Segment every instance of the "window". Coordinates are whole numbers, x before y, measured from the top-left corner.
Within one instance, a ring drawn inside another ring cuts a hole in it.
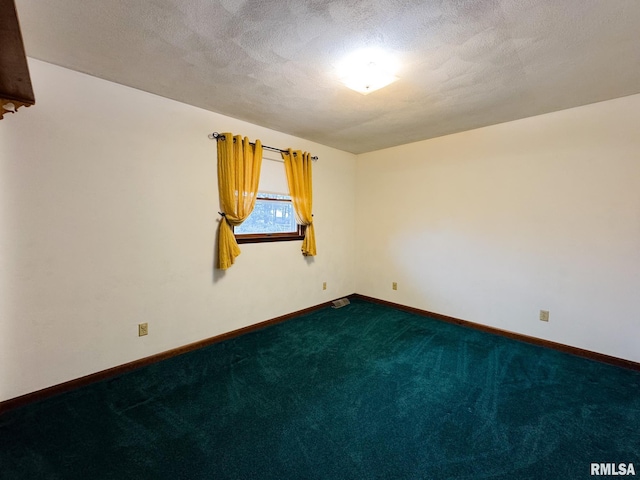
[[[297,224],[292,202],[288,192],[288,188],[284,166],[282,160],[268,157],[269,152],[264,152],[260,178],[259,191],[254,209],[248,218],[240,226],[233,228],[238,243],[252,243],[278,241],[299,240],[304,239],[305,227]]]
[[[249,217],[240,226],[233,228],[238,243],[246,243],[272,241],[299,240],[304,239],[304,227],[296,223],[295,215],[290,195],[259,193],[256,202],[254,209]]]

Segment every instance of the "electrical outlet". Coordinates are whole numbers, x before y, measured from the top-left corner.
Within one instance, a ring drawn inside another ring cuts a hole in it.
[[[322,289],[325,290],[327,289],[327,282],[323,282],[323,284]]]
[[[392,288],[393,290],[397,290],[398,288],[397,282],[392,282]]]
[[[148,335],[148,323],[140,323],[142,324],[138,324],[138,335],[140,336],[144,336]]]
[[[540,310],[540,314],[539,317],[540,321],[549,322],[549,311],[544,310]]]

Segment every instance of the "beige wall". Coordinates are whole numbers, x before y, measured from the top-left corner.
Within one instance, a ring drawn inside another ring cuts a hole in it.
[[[340,297],[355,292],[354,257],[355,159],[354,155],[34,60],[29,62],[38,104],[6,118],[0,123],[0,401]],[[222,275],[213,271],[213,249],[218,208],[215,143],[206,136],[213,131],[230,131],[261,139],[265,145],[306,149],[321,158],[314,166],[315,216],[319,256],[308,262],[300,253],[300,242],[244,245],[235,266]],[[137,323],[149,322],[150,335],[138,338]],[[322,292],[322,281],[328,282],[328,289]]]
[[[615,100],[357,156],[41,62],[30,60],[38,104],[0,123],[0,401],[356,292],[640,362],[640,199],[640,95]],[[235,266],[224,274],[213,271],[213,247],[218,208],[215,145],[206,135],[213,130],[238,132],[269,145],[306,149],[321,157],[313,172],[319,256],[310,262],[299,255],[299,242],[244,245]],[[149,322],[150,336],[137,338],[137,323]],[[539,309],[551,310],[549,324],[537,320]],[[399,291],[391,291],[392,281],[399,282]]]
[[[640,95],[628,97],[365,154],[358,157],[357,188],[357,292],[463,319],[640,362],[640,149]],[[537,319],[540,309],[551,311],[549,324]],[[398,291],[390,290],[393,280],[399,283]]]

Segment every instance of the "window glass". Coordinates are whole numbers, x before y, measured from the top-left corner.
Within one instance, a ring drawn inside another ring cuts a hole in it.
[[[251,214],[240,226],[236,227],[234,231],[236,235],[241,234],[289,233],[297,233],[298,229],[291,199],[288,195],[259,193],[254,209]]]
[[[238,243],[248,243],[278,241],[299,240],[304,238],[304,227],[297,224],[292,202],[288,192],[288,187],[284,165],[278,153],[265,152],[262,163],[259,187],[259,192],[254,209],[250,215],[241,225],[234,228],[234,232]]]

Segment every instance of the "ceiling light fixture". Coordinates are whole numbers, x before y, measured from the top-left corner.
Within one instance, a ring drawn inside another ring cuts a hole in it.
[[[338,66],[338,74],[340,79],[347,87],[365,95],[384,87],[399,79],[395,74],[397,70],[397,62],[386,52],[376,49],[363,49],[355,52],[347,56]]]

